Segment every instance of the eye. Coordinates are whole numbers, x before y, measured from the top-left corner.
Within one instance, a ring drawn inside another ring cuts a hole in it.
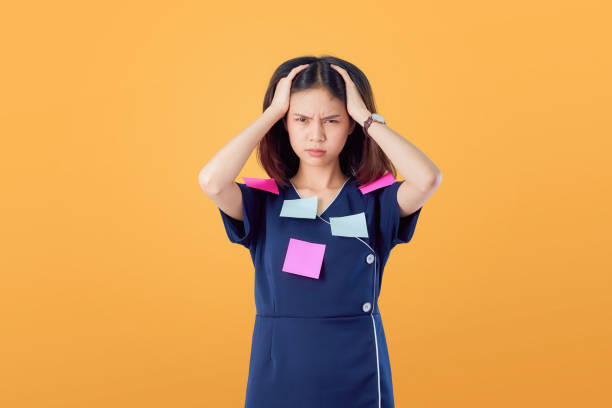
[[[297,116],[296,121],[301,122],[305,122],[307,119],[303,117],[298,117]],[[340,121],[332,119],[328,119],[329,122],[337,123]]]

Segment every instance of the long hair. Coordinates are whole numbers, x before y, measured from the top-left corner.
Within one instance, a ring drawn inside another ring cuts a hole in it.
[[[282,63],[273,73],[264,97],[263,112],[271,104],[278,81],[289,74],[294,67],[304,64],[311,64],[296,75],[292,82],[290,94],[309,89],[326,89],[333,96],[346,103],[346,88],[343,77],[329,65],[334,64],[345,69],[356,86],[369,112],[376,112],[374,98],[369,81],[363,72],[350,62],[328,55],[322,57],[306,56],[291,59]],[[339,155],[340,169],[347,176],[354,176],[359,184],[366,184],[384,175],[387,170],[396,177],[396,170],[392,163],[375,141],[365,135],[361,126],[357,123]],[[268,175],[283,187],[289,186],[289,179],[297,173],[299,166],[299,158],[291,147],[288,133],[283,124],[286,117],[276,122],[264,136],[258,145],[257,158]]]

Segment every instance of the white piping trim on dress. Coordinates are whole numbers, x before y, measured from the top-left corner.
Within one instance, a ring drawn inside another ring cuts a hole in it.
[[[376,297],[377,277],[377,267],[376,269],[377,261],[377,257],[376,253],[369,245],[359,238],[355,237],[357,239],[369,248],[374,254],[374,285],[372,305],[370,315],[372,320],[376,350],[377,369],[378,389],[378,408],[381,408],[381,401],[380,378],[380,371],[379,356],[377,336],[375,322],[373,315],[374,310],[377,303],[375,301]]]
[[[354,237],[365,245],[371,250],[374,255],[374,275],[373,290],[372,307],[370,313],[371,319],[372,319],[376,353],[377,373],[378,399],[378,408],[381,408],[380,369],[378,345],[375,321],[373,314],[376,303],[375,300],[376,296],[377,278],[377,270],[376,266],[377,256],[375,251],[366,243],[358,237]],[[350,180],[350,176],[342,186],[336,195],[333,199],[328,205],[321,213],[322,215],[335,200],[343,189],[345,184]],[[298,197],[302,198],[301,196],[291,181],[289,180],[294,189],[298,196]],[[324,218],[317,214],[317,217],[330,225],[330,222],[324,219]]]
[[[370,315],[372,319],[374,335],[376,348],[377,369],[378,385],[378,407],[380,408],[381,406],[381,400],[380,379],[380,366],[379,361],[378,344],[376,331],[375,322],[373,315],[374,314],[370,314]]]

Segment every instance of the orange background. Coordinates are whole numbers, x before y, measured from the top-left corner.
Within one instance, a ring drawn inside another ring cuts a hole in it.
[[[390,354],[397,407],[610,407],[612,320],[610,241],[611,199],[610,6],[603,1],[520,1],[502,3],[489,1],[252,3],[180,1],[152,2],[11,2],[0,13],[2,59],[0,80],[2,216],[0,308],[0,405],[4,407],[243,407],[254,318],[253,272],[248,250],[227,240],[218,210],[198,185],[197,173],[222,146],[259,116],[268,79],[281,61],[301,55],[333,54],[357,64],[371,80],[378,108],[391,126],[429,156],[443,172],[442,186],[424,206],[412,242],[395,248],[385,270],[380,301]],[[240,176],[267,177],[252,155]]]

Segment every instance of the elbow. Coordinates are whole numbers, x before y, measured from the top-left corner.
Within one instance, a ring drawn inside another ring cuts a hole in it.
[[[439,170],[431,179],[429,184],[429,188],[431,189],[435,189],[441,184],[442,178],[442,174]]]
[[[198,181],[201,186],[209,185],[210,181],[214,179],[213,173],[214,169],[212,166],[211,162],[208,162],[201,168],[198,174]]]
[[[201,187],[205,187],[209,182],[210,178],[203,168],[199,173],[198,176],[198,182]]]
[[[209,196],[215,195],[218,191],[212,181],[214,178],[209,172],[201,171],[198,175],[198,182],[202,190]]]

